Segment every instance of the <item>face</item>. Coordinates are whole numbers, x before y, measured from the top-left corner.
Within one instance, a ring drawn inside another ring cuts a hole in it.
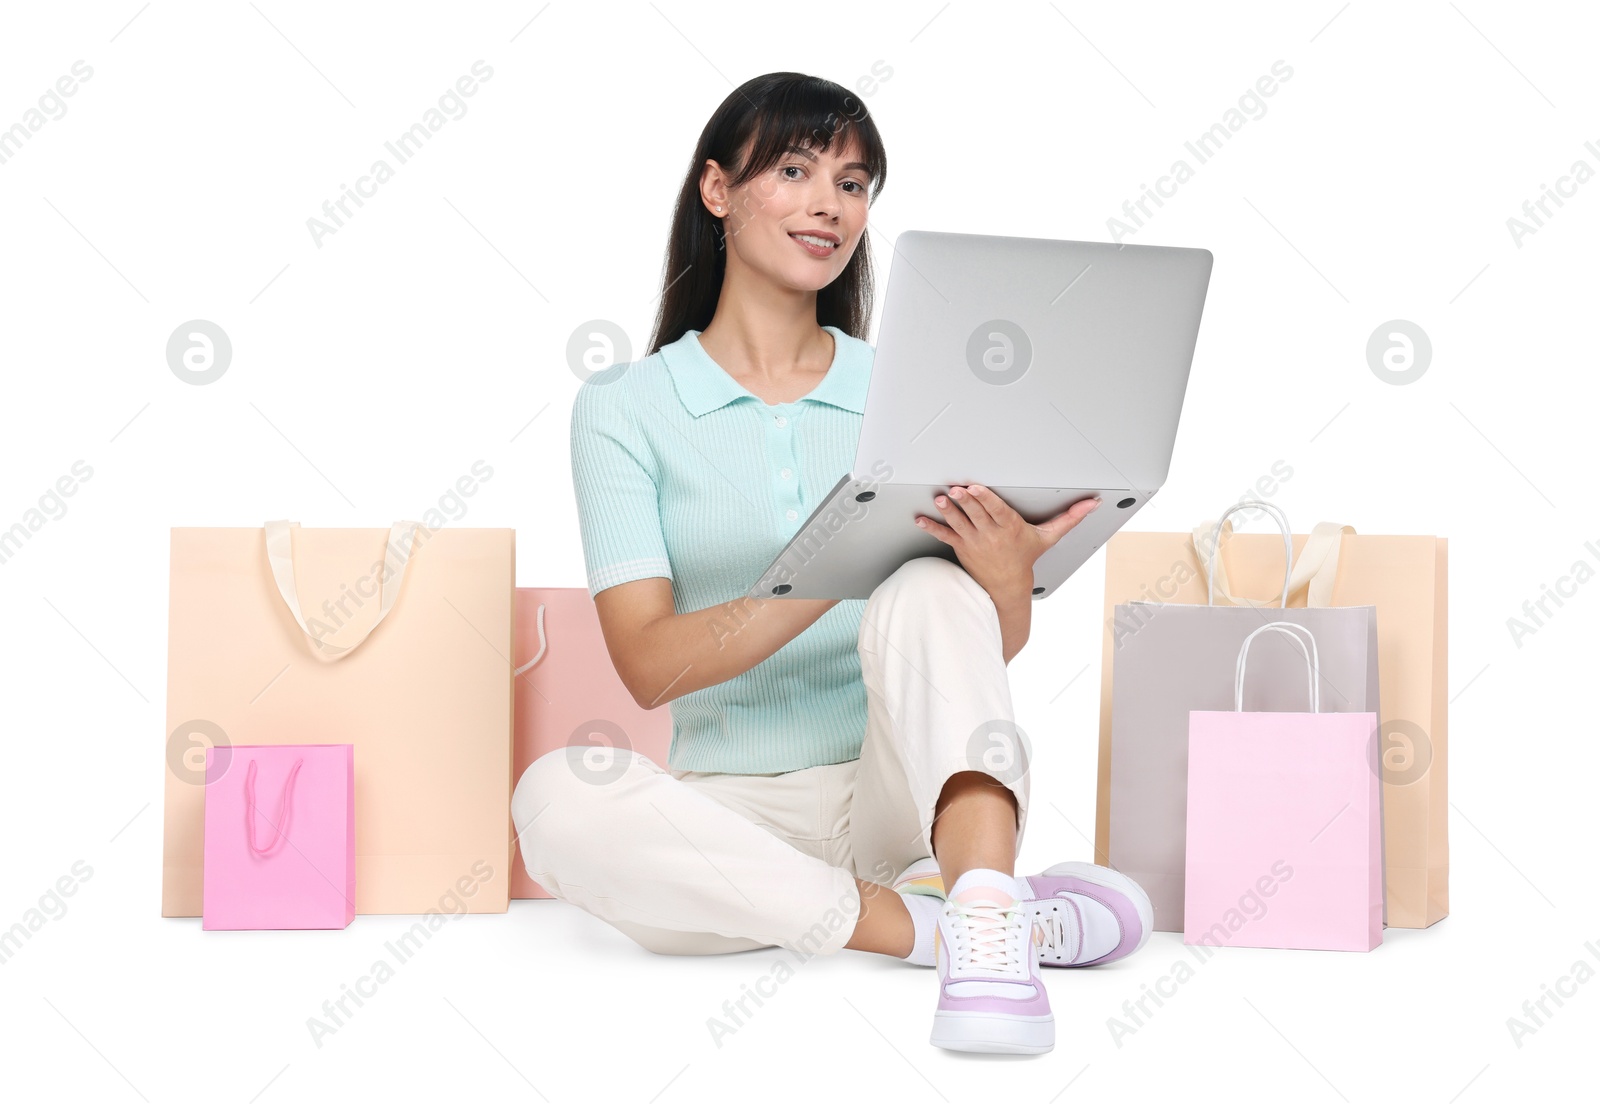
[[[736,189],[726,189],[727,176],[714,161],[708,162],[701,185],[702,199],[711,215],[723,218],[729,272],[749,269],[786,288],[813,292],[830,284],[847,266],[867,224],[869,177],[857,147],[843,148],[836,141],[828,151],[792,148],[770,170]]]

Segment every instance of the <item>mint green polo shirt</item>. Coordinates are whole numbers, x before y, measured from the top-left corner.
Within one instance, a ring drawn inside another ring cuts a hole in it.
[[[647,576],[670,578],[676,613],[693,612],[744,597],[854,459],[875,351],[871,345],[829,325],[836,351],[828,373],[811,393],[791,403],[767,404],[728,375],[703,349],[696,329],[640,361],[616,364],[584,381],[575,399],[571,418],[571,458],[589,594]],[[670,699],[673,730],[668,767],[681,770],[746,774],[780,772],[857,759],[865,732],[868,710],[856,640],[867,600],[843,600],[764,661],[728,681]]]

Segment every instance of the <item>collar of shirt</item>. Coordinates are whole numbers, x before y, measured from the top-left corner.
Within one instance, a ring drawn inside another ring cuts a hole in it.
[[[699,341],[700,331],[691,329],[678,340],[659,349],[686,410],[696,417],[745,397],[763,402],[729,375],[705,351]],[[834,326],[825,326],[835,339],[835,356],[829,370],[820,384],[801,400],[828,404],[863,415],[870,372],[870,359],[859,356],[861,343]]]

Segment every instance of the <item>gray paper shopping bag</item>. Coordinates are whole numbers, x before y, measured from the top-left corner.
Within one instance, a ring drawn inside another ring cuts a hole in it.
[[[1254,500],[1237,506],[1259,506],[1275,516],[1285,536],[1286,571],[1283,592],[1275,606],[1222,606],[1209,601],[1200,570],[1172,592],[1178,599],[1199,594],[1193,603],[1137,601],[1115,605],[1106,662],[1110,675],[1110,742],[1102,750],[1109,787],[1102,790],[1105,855],[1096,859],[1136,879],[1153,901],[1156,930],[1183,931],[1183,919],[1189,711],[1223,711],[1233,709],[1236,658],[1248,634],[1271,621],[1288,621],[1307,628],[1319,644],[1318,686],[1325,711],[1374,713],[1379,709],[1376,607],[1284,608],[1289,593],[1290,531],[1279,510]],[[1244,695],[1245,711],[1301,711],[1307,695],[1304,657],[1291,643],[1281,640],[1260,644],[1252,654],[1252,680]],[[1112,541],[1139,538],[1125,532]]]

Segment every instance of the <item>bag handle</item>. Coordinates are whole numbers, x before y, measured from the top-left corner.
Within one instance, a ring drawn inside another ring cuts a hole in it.
[[[340,660],[355,650],[387,616],[396,602],[406,570],[414,553],[414,535],[420,523],[403,520],[392,523],[385,549],[385,566],[391,552],[400,558],[399,570],[389,573],[382,583],[380,610],[372,625],[353,642],[345,646],[332,645],[312,631],[303,615],[296,588],[293,552],[292,531],[301,525],[297,522],[278,520],[266,522],[264,529],[266,549],[272,573],[281,598],[312,645],[314,655],[325,663]]]
[[[1258,635],[1269,630],[1284,634],[1298,646],[1308,665],[1308,683],[1310,711],[1316,714],[1320,709],[1317,676],[1320,670],[1315,639],[1308,629],[1298,624],[1282,621],[1267,623],[1251,632],[1244,640],[1239,653],[1236,669],[1235,698],[1235,712],[1242,712],[1242,701],[1248,651],[1252,640]],[[1298,631],[1305,634],[1310,643],[1310,653],[1299,637],[1290,631]]]
[[[1227,517],[1244,507],[1259,507],[1274,515],[1285,537],[1287,578],[1282,607],[1287,607],[1287,597],[1306,589],[1306,607],[1330,607],[1337,573],[1342,534],[1356,534],[1352,526],[1327,522],[1318,523],[1309,534],[1298,559],[1289,565],[1292,549],[1291,534],[1286,519],[1274,505],[1253,500],[1239,502],[1215,522],[1207,520],[1192,528],[1192,542],[1198,563],[1208,579],[1208,603],[1214,603],[1214,595],[1220,593],[1226,601],[1236,606],[1261,606],[1253,601],[1235,597],[1229,589],[1226,568],[1219,556],[1222,538],[1233,533]],[[1209,545],[1202,547],[1209,535]]]
[[[1219,574],[1225,573],[1219,560],[1220,544],[1224,526],[1235,512],[1248,507],[1260,507],[1275,519],[1282,534],[1284,545],[1284,579],[1280,607],[1287,608],[1291,590],[1292,552],[1292,535],[1286,516],[1278,507],[1264,501],[1250,500],[1239,502],[1223,514],[1215,523],[1202,565],[1208,579],[1208,606],[1214,606]],[[1223,585],[1224,596],[1237,606],[1245,606],[1228,592],[1224,580]],[[1197,543],[1200,528],[1195,530]]]
[[[292,814],[292,790],[304,760],[303,756],[296,760],[289,773],[285,783],[273,840],[267,847],[257,846],[255,839],[255,813],[257,809],[255,790],[257,763],[253,757],[250,761],[245,782],[245,806],[246,840],[251,852],[260,857],[267,857],[287,840],[289,825]]]
[[[537,608],[536,615],[536,624],[540,645],[538,653],[529,661],[514,670],[514,676],[519,676],[539,662],[546,652],[546,641],[544,623],[545,603],[540,603]]]

